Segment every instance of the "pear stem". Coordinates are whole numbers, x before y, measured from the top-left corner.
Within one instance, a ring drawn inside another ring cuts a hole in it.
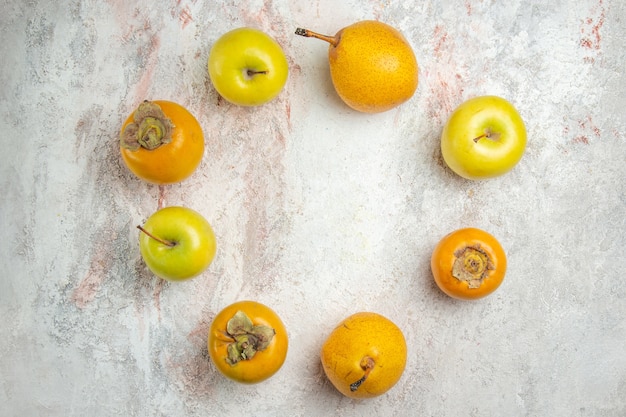
[[[337,37],[325,35],[314,32],[307,29],[299,28],[297,28],[295,32],[298,35],[306,37],[311,37],[323,40],[330,43],[332,46],[337,47],[338,43]]]
[[[350,385],[350,391],[353,392],[357,390],[365,381],[369,375],[372,369],[374,368],[375,364],[374,360],[370,357],[364,357],[361,362],[361,367],[364,371],[364,375],[358,380]]]
[[[142,226],[138,225],[137,228],[151,238],[169,247],[173,247],[177,244],[176,243],[168,240],[162,239],[158,237],[155,236],[143,228]]]

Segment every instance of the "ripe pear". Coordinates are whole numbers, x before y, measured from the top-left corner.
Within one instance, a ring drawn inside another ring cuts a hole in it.
[[[382,315],[371,312],[361,312],[352,315],[344,320],[333,330],[323,345],[321,351],[321,360],[325,374],[338,391],[350,398],[370,398],[383,394],[393,387],[401,377],[405,368],[407,356],[407,347],[403,333],[394,323]]]
[[[349,106],[358,111],[369,113],[377,113],[389,110],[403,103],[412,97],[418,86],[418,64],[411,46],[399,31],[387,24],[377,21],[368,20],[355,23],[342,29],[334,36],[323,35],[301,28],[296,29],[296,34],[320,39],[330,43],[328,55],[331,76],[334,87],[341,99]]]

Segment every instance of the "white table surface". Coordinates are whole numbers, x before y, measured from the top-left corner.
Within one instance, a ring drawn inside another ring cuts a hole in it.
[[[3,1],[0,17],[0,122],[2,126],[0,300],[0,415],[11,416],[626,416],[626,78],[626,3],[619,0],[513,1],[274,1],[206,2],[195,0],[161,1],[148,8],[131,1]],[[396,109],[374,116],[354,112],[340,102],[330,82],[325,43],[293,35],[297,26],[329,34],[362,19],[379,19],[400,29],[413,46],[420,65],[420,84],[413,99]],[[318,349],[337,322],[357,311],[374,311],[390,317],[404,332],[410,350],[405,373],[393,390],[373,400],[355,401],[342,397],[323,376]],[[450,112],[464,100],[484,93],[504,96],[518,108],[527,125],[529,140],[525,157],[509,175],[482,182],[462,180],[443,165],[438,136]],[[167,99],[181,103],[197,116],[206,135],[206,151],[199,171],[181,184],[163,187],[145,184],[130,174],[120,158],[117,135],[124,119],[143,99]],[[206,336],[212,317],[226,305],[246,298],[270,305],[284,320],[291,342],[284,368],[264,383],[245,387],[220,376],[207,357]],[[210,45],[224,32],[242,25],[260,28],[281,42],[290,63],[290,80],[277,100],[258,108],[241,108],[219,100],[205,70]],[[140,259],[136,227],[161,206],[183,205],[200,211],[214,226],[219,248],[209,271],[189,282],[170,284],[151,276]],[[485,229],[500,239],[510,259],[506,280],[494,295],[475,302],[455,301],[439,292],[428,269],[431,250],[443,235],[467,225]]]

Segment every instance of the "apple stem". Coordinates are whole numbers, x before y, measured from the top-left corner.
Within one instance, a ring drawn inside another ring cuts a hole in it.
[[[249,77],[253,77],[254,75],[261,74],[266,74],[269,72],[267,71],[261,71],[247,70],[247,74]]]
[[[364,375],[358,380],[350,385],[351,392],[356,391],[365,381],[369,375],[372,369],[374,368],[375,364],[374,360],[370,357],[364,357],[361,361],[361,367],[364,371]]]
[[[496,133],[492,132],[490,128],[486,128],[483,134],[473,139],[473,140],[476,144],[481,138],[485,138],[495,141],[499,140],[500,136],[500,133]]]
[[[297,28],[295,32],[298,35],[306,37],[311,37],[323,40],[330,43],[332,46],[336,47],[338,44],[337,38],[333,36],[331,36],[325,35],[310,31],[311,30],[301,28]]]
[[[473,141],[476,143],[482,138],[488,135],[484,134],[483,134],[479,136],[474,138]]]
[[[138,225],[137,228],[151,238],[165,245],[171,247],[173,247],[177,244],[174,242],[168,241],[155,236],[143,228],[142,226]]]

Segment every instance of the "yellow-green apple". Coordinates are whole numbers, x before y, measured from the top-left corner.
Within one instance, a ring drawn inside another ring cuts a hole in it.
[[[212,228],[209,223],[200,213],[186,207],[170,206],[159,210],[150,216],[143,226],[136,226],[141,230],[139,242],[141,255],[149,269],[157,276],[169,281],[180,281],[192,278],[198,275],[208,268],[216,254],[216,239]]]
[[[441,137],[441,151],[446,164],[456,173],[464,178],[476,180],[499,176],[511,170],[520,160],[525,150],[527,137],[524,122],[514,106],[506,100],[497,96],[481,96],[467,100],[454,110],[443,129]]]
[[[272,38],[262,31],[254,28],[243,27],[227,32],[218,39],[210,50],[208,61],[208,70],[211,81],[217,92],[225,99],[234,104],[245,106],[256,106],[268,102],[277,96],[283,88],[288,77],[288,64],[284,53],[280,45]]]

